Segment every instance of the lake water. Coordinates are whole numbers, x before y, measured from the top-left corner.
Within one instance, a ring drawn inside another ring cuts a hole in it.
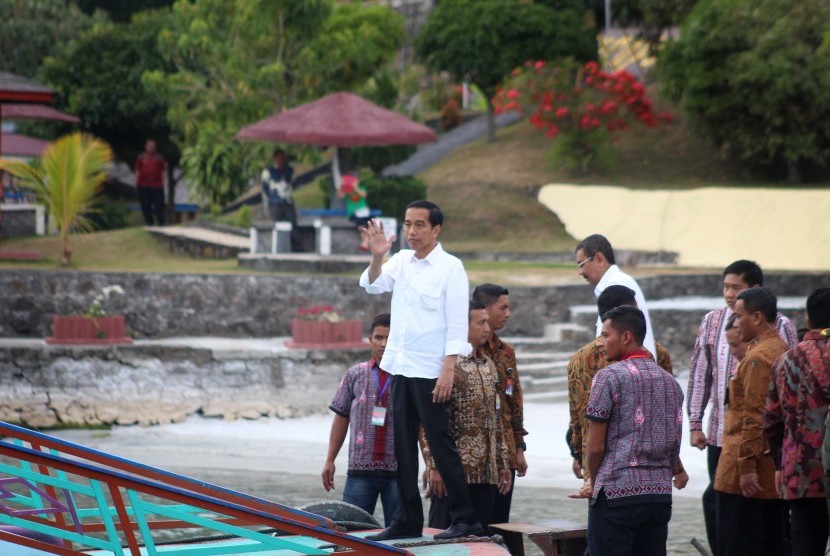
[[[347,446],[343,448],[337,460],[336,490],[327,494],[321,484],[320,474],[325,458],[331,420],[330,415],[316,415],[304,418],[225,421],[192,417],[184,423],[151,427],[117,427],[109,431],[71,430],[55,433],[59,437],[124,457],[295,507],[317,500],[341,499],[347,464]],[[511,521],[552,518],[587,521],[587,501],[567,499],[566,495],[578,489],[581,483],[571,473],[571,459],[564,440],[569,417],[567,403],[527,403],[525,409],[529,469],[526,477],[517,479]],[[675,491],[669,534],[669,553],[677,555],[698,555],[697,550],[689,543],[693,536],[705,542],[700,496],[707,483],[705,453],[689,447],[685,429],[681,456],[691,480],[684,491]],[[540,554],[535,546],[527,544],[528,554]],[[383,522],[379,506],[375,516]],[[678,380],[685,385],[685,377]]]

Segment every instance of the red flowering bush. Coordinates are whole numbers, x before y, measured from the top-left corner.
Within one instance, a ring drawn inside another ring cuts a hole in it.
[[[603,72],[596,62],[589,62],[582,66],[572,63],[553,64],[543,61],[529,62],[514,70],[504,86],[497,91],[493,103],[497,113],[512,110],[519,111],[528,116],[528,121],[552,139],[556,139],[554,154],[575,169],[585,172],[602,158],[608,142],[613,134],[627,129],[636,122],[652,128],[663,122],[673,121],[670,114],[656,114],[642,84],[624,69],[613,73]]]
[[[301,320],[310,320],[334,322],[339,322],[345,319],[341,312],[330,305],[316,305],[308,308],[298,308],[296,312],[296,317]]]

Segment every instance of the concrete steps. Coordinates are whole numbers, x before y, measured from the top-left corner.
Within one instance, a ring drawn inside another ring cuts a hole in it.
[[[566,402],[568,397],[567,390],[567,365],[574,352],[584,344],[578,344],[572,341],[555,341],[545,337],[541,338],[503,338],[512,345],[516,351],[517,367],[521,378],[524,400],[538,402]]]

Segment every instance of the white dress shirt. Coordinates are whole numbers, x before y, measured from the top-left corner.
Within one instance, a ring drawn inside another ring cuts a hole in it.
[[[612,265],[605,273],[593,291],[597,297],[608,287],[614,285],[621,285],[632,289],[635,293],[635,298],[638,308],[643,312],[646,322],[646,334],[643,347],[653,354],[656,360],[657,355],[654,336],[649,314],[645,298],[637,282],[629,275],[625,273],[616,265]],[[598,337],[601,333],[602,327],[601,314],[597,320],[597,324],[596,331]]]
[[[364,271],[358,284],[371,294],[379,294],[392,291],[390,333],[380,367],[391,374],[432,379],[439,377],[446,355],[467,355],[472,351],[468,341],[469,282],[462,263],[458,258],[446,253],[439,244],[423,259],[417,259],[413,250],[403,250],[392,256],[382,267],[381,273],[373,283],[369,284],[369,270]]]

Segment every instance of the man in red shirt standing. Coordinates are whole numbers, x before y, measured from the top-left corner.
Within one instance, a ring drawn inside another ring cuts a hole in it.
[[[136,180],[138,196],[146,226],[154,225],[153,217],[154,213],[157,225],[162,226],[166,224],[165,211],[165,178],[167,171],[167,164],[164,158],[158,153],[155,140],[149,139],[146,143],[144,152],[139,155],[135,168]]]

